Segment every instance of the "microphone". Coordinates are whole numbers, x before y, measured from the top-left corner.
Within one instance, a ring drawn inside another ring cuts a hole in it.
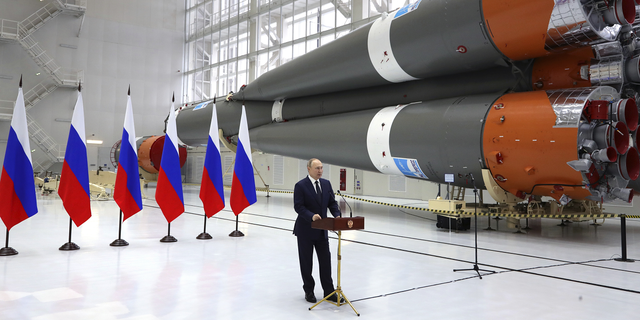
[[[340,196],[347,205],[349,207],[350,211],[350,219],[352,216],[352,210],[350,206],[346,200],[342,195],[340,192],[340,190],[337,190],[337,194],[340,195]]]
[[[469,176],[471,177],[473,188],[475,193],[477,193],[477,188],[475,184],[475,180],[472,173],[470,171]]]

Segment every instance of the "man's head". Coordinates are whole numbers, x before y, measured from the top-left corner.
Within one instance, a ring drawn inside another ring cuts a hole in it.
[[[315,158],[313,158],[308,161],[307,167],[309,176],[317,180],[321,178],[323,171],[323,166],[321,161]]]

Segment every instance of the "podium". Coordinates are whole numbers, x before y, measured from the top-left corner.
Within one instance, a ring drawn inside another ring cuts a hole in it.
[[[337,255],[338,259],[337,280],[337,289],[309,308],[309,311],[324,301],[335,305],[339,307],[345,304],[349,304],[353,310],[358,316],[360,315],[348,299],[344,294],[341,288],[341,231],[358,230],[364,229],[364,217],[357,217],[345,218],[340,217],[336,218],[326,218],[315,221],[312,222],[312,228],[332,231],[336,231],[338,235],[338,251]],[[337,294],[337,303],[327,300],[332,294]],[[344,298],[345,303],[341,302],[342,298]]]

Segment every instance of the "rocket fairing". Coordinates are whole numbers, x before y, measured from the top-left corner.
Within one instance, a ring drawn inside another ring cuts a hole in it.
[[[445,173],[456,175],[454,186],[472,187],[470,176],[482,177],[484,173],[501,188],[521,199],[528,195],[549,196],[563,203],[571,199],[600,201],[631,200],[633,194],[628,185],[640,192],[640,157],[636,140],[638,129],[637,85],[640,81],[640,58],[636,53],[638,40],[630,37],[636,13],[634,0],[537,0],[477,0],[447,0],[420,1],[383,16],[374,22],[264,74],[228,99],[216,103],[222,137],[232,142],[237,133],[241,107],[245,104],[253,148],[269,153],[304,159],[319,157],[332,164],[443,183]],[[178,137],[188,145],[206,144],[211,108],[203,104],[181,108],[177,117]]]
[[[635,20],[634,0],[594,1],[568,0],[557,1],[549,0],[451,0],[419,1],[387,14],[373,22],[262,75],[235,95],[236,100],[277,100],[384,85],[388,84],[488,69],[498,65],[509,66],[511,61],[526,60],[572,49],[590,46],[592,43],[615,40],[618,36],[622,25],[627,25]]]

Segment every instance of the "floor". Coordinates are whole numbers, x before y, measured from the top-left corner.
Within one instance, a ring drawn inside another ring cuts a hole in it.
[[[235,218],[229,207],[208,220],[206,227],[213,240],[199,240],[195,238],[204,228],[203,208],[198,196],[199,186],[185,185],[186,212],[172,223],[170,233],[179,240],[173,244],[158,241],[168,233],[167,224],[154,199],[154,186],[145,189],[144,210],[122,224],[122,238],[131,244],[125,248],[108,246],[118,235],[118,209],[114,201],[92,201],[93,218],[79,228],[73,227],[72,241],[82,248],[76,251],[59,251],[59,247],[68,241],[69,219],[58,197],[52,195],[38,196],[39,213],[11,229],[9,246],[19,251],[19,255],[0,257],[0,318],[49,320],[90,319],[355,319],[357,314],[347,305],[338,307],[325,302],[310,310],[311,304],[305,301],[298,267],[296,241],[291,232],[296,214],[292,207],[292,193],[258,192],[258,201],[239,216],[238,228],[245,237],[228,237],[236,228]],[[473,270],[475,258],[473,219],[470,230],[458,232],[435,228],[435,214],[348,199],[354,215],[365,216],[365,230],[344,232],[342,246],[341,287],[363,319],[635,319],[640,318],[640,261],[634,263],[614,261],[621,256],[620,220],[610,218],[597,228],[588,222],[572,223],[565,227],[557,226],[558,220],[530,220],[528,234],[515,233],[505,222],[481,217],[478,222],[478,264],[482,278]],[[640,220],[627,219],[627,258],[640,260]],[[365,197],[370,200],[420,207],[428,205],[423,201]],[[337,279],[337,237],[331,233],[334,283]],[[341,201],[341,209],[348,214],[349,208]],[[486,231],[488,221],[496,231]],[[318,285],[315,296],[322,293]]]

